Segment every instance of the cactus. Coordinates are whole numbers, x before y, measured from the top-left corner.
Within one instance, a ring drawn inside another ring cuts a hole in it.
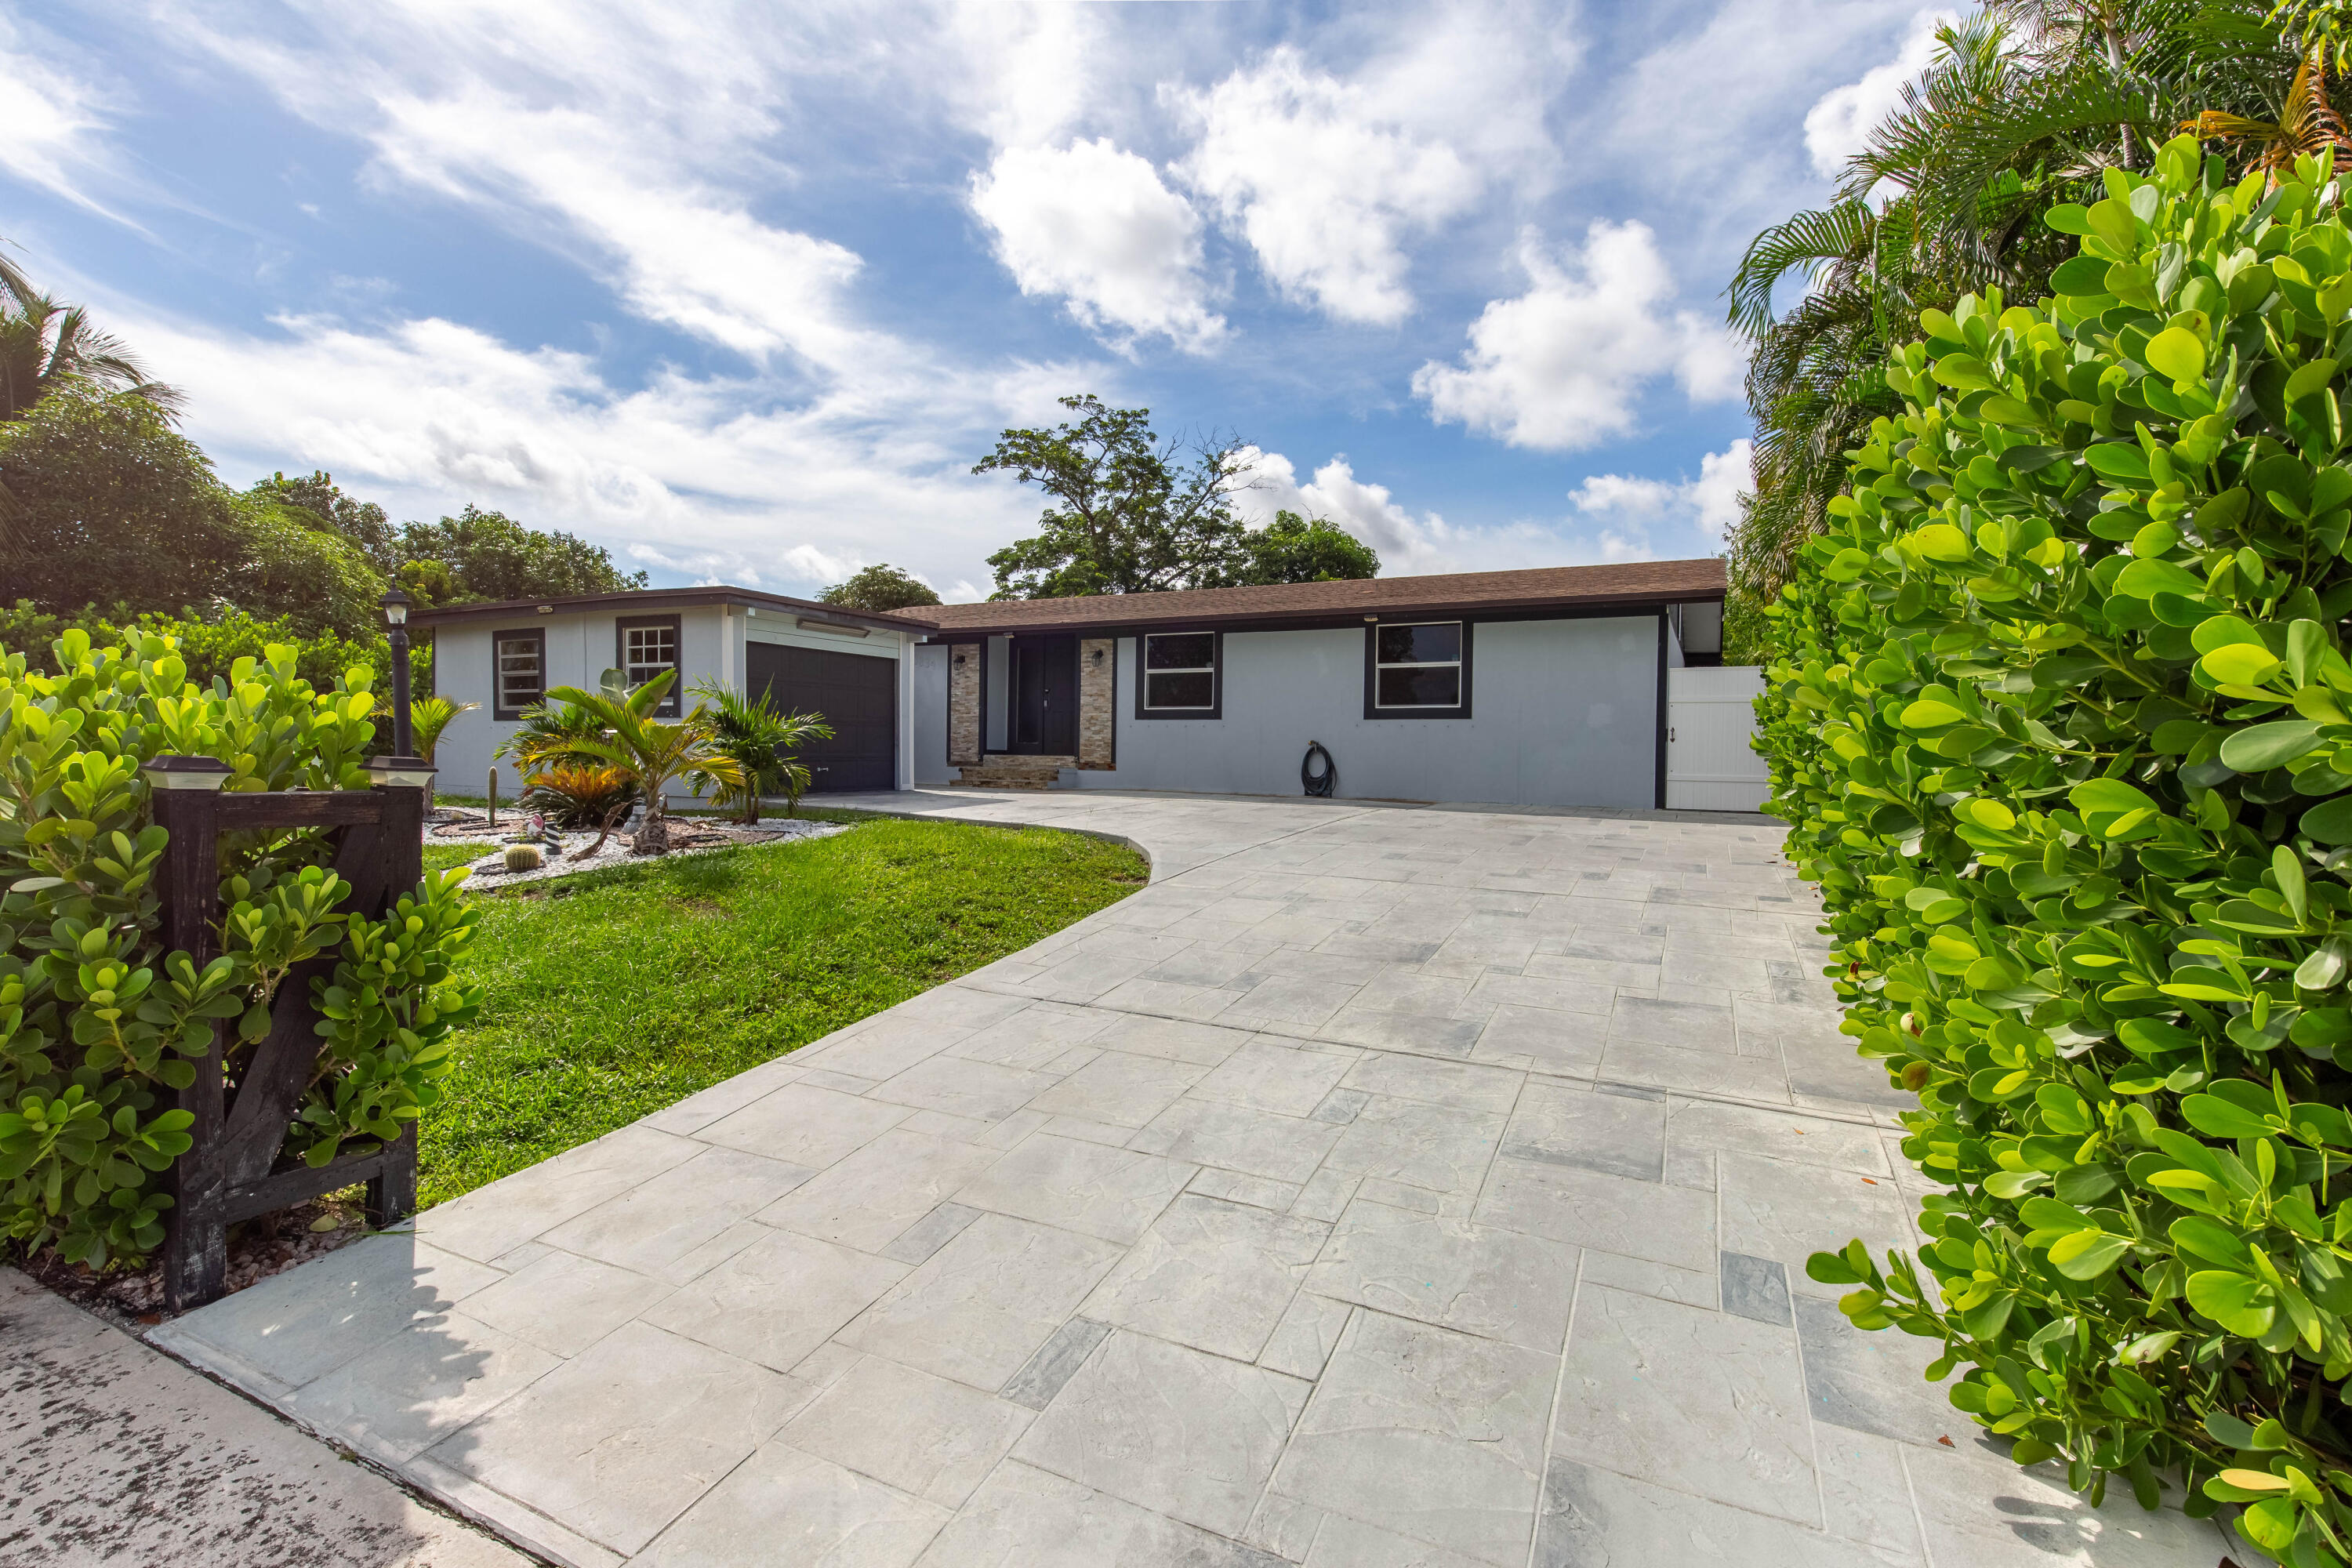
[[[518,842],[506,847],[503,858],[505,869],[510,873],[539,869],[543,864],[542,852],[537,845]]]

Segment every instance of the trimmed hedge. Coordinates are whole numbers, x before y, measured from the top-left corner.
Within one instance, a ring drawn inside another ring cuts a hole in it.
[[[1776,660],[1758,711],[1791,857],[1824,893],[1847,1033],[1919,1098],[1905,1151],[1952,1193],[1924,1202],[1922,1253],[1873,1260],[1859,1242],[1811,1260],[1814,1279],[1857,1287],[1842,1303],[1856,1324],[1940,1338],[1952,1403],[2015,1444],[2020,1464],[2060,1458],[2095,1502],[2119,1476],[2144,1505],[2240,1506],[2239,1531],[2262,1551],[2302,1565],[2352,1558],[2352,1446],[2344,1403],[2352,1363],[2352,668],[2342,649],[2352,590],[2345,363],[2352,361],[2352,245],[2331,163],[2306,159],[2273,191],[2258,175],[2235,185],[2185,137],[2162,150],[2152,179],[2110,169],[2105,201],[2054,208],[2047,221],[2082,242],[2039,305],[2009,306],[1997,295],[1928,312],[1885,374],[1907,405],[1853,455],[1852,489],[1771,617]]]

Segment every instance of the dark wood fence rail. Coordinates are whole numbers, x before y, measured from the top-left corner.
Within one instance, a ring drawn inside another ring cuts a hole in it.
[[[163,1259],[166,1303],[175,1312],[215,1300],[225,1289],[228,1226],[365,1181],[369,1220],[381,1227],[413,1214],[416,1190],[415,1123],[397,1139],[315,1168],[278,1159],[287,1131],[300,1105],[320,1048],[311,982],[332,972],[339,946],[289,969],[274,994],[269,1031],[250,1051],[234,1086],[225,1080],[225,1026],[215,1023],[211,1049],[177,1103],[193,1114],[192,1147],[176,1161],[168,1179],[173,1198]],[[352,886],[341,908],[373,919],[391,908],[422,876],[422,820],[431,775],[409,759],[378,759],[373,788],[322,792],[222,793],[226,770],[212,759],[165,757],[150,765],[154,820],[169,831],[161,889],[165,951],[186,951],[200,969],[221,952],[218,835],[229,831],[325,828],[336,842],[331,869]]]

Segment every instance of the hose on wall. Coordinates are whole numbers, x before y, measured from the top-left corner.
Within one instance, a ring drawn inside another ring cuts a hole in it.
[[[1328,797],[1335,795],[1338,775],[1336,764],[1328,750],[1319,742],[1310,741],[1301,764],[1301,779],[1305,795],[1311,797]],[[1323,768],[1319,774],[1314,771],[1316,760],[1319,755]]]

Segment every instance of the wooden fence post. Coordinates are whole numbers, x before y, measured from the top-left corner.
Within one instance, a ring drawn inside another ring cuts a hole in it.
[[[170,834],[160,877],[164,952],[186,951],[199,972],[220,952],[216,926],[219,877],[216,848],[218,792],[230,774],[226,765],[212,758],[169,755],[156,758],[144,771],[152,787],[152,818]],[[215,1298],[225,1285],[226,1231],[222,1178],[215,1158],[224,1120],[224,1041],[221,1023],[210,1023],[210,1051],[196,1062],[195,1081],[177,1094],[177,1107],[193,1114],[191,1150],[173,1163],[166,1181],[175,1206],[169,1213],[163,1266],[166,1303],[174,1312]]]
[[[364,1182],[371,1222],[389,1226],[415,1212],[416,1129],[411,1122],[393,1142],[342,1155],[323,1167],[278,1166],[278,1152],[316,1058],[310,979],[331,972],[335,958],[324,953],[296,967],[279,985],[268,1034],[245,1056],[235,1097],[226,1092],[223,1026],[212,1025],[210,1048],[176,1104],[192,1114],[191,1146],[164,1177],[173,1199],[163,1260],[166,1306],[177,1313],[215,1300],[226,1287],[227,1231],[230,1225]],[[186,951],[199,969],[220,954],[218,835],[224,831],[309,827],[338,830],[342,837],[334,867],[352,886],[350,911],[373,919],[393,909],[422,879],[422,824],[433,772],[415,758],[377,758],[370,766],[375,787],[366,790],[222,795],[230,770],[214,758],[164,756],[147,764],[154,821],[170,834],[160,873],[164,951]]]

